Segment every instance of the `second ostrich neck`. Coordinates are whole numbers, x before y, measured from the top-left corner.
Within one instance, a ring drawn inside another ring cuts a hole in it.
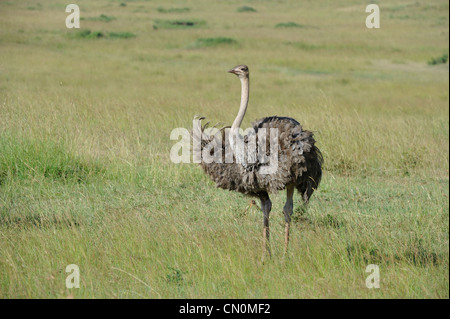
[[[237,129],[239,129],[245,115],[247,109],[249,97],[249,79],[250,78],[246,77],[244,78],[240,78],[241,84],[241,97],[240,106],[238,114],[233,123],[231,129],[233,133]]]
[[[239,111],[231,127],[231,133],[229,137],[230,146],[235,156],[237,163],[245,165],[244,150],[244,142],[243,144],[244,137],[240,134],[239,130],[247,109],[249,97],[249,77],[240,77],[241,85],[241,98]]]

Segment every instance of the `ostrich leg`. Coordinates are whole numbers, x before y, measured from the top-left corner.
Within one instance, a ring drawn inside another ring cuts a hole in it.
[[[262,260],[264,263],[265,256],[267,252],[270,258],[271,256],[270,245],[270,241],[269,239],[270,235],[269,226],[269,217],[272,205],[271,201],[267,193],[265,193],[260,197],[261,203],[261,208],[264,215],[263,241],[263,251]]]
[[[285,247],[284,252],[286,255],[287,251],[289,242],[289,232],[290,228],[291,216],[293,212],[293,199],[294,189],[295,189],[294,185],[290,185],[288,186],[287,187],[287,199],[283,211],[284,209],[285,223]]]

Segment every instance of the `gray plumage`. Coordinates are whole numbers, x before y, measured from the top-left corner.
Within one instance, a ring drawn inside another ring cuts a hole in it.
[[[242,193],[246,195],[259,197],[262,192],[275,193],[286,188],[286,185],[293,184],[302,195],[303,200],[307,202],[320,182],[322,174],[322,156],[315,144],[312,132],[303,130],[301,126],[294,118],[273,116],[260,119],[251,125],[257,134],[260,128],[279,128],[278,166],[275,174],[260,174],[259,168],[270,164],[257,162],[249,168],[244,167],[233,158],[233,163],[225,163],[225,148],[230,148],[229,141],[225,139],[224,129],[221,130],[222,143],[222,163],[206,163],[202,161],[200,165],[206,173],[215,182],[217,187]],[[214,139],[203,133],[202,151],[207,144],[214,144]],[[268,143],[269,138],[266,138],[267,145],[266,150],[270,150]],[[204,125],[201,130],[204,131],[209,125]],[[213,155],[213,148],[210,153]],[[267,134],[271,131],[266,130]]]
[[[256,148],[261,147],[260,143],[266,143],[266,154],[258,154],[255,161],[251,163],[239,163],[233,153],[233,163],[225,163],[226,150],[234,149],[229,140],[225,136],[225,127],[212,136],[205,133],[208,124],[199,127],[193,131],[194,143],[200,150],[194,147],[194,151],[203,151],[209,144],[211,148],[210,155],[215,156],[214,150],[211,146],[219,145],[222,149],[220,164],[216,155],[215,161],[208,163],[202,160],[200,165],[206,173],[216,184],[220,188],[239,192],[246,195],[257,197],[261,200],[261,205],[264,215],[264,237],[266,241],[267,251],[271,252],[268,245],[269,229],[268,223],[271,206],[269,194],[282,190],[287,189],[287,201],[284,209],[286,224],[285,250],[286,251],[289,238],[289,226],[293,207],[292,196],[295,187],[302,196],[303,201],[307,203],[320,182],[322,174],[322,166],[323,160],[321,152],[315,145],[315,141],[312,132],[303,129],[299,122],[294,119],[287,117],[270,116],[261,119],[251,124],[256,135]],[[242,84],[240,111],[230,130],[239,128],[247,108],[249,91],[249,77],[248,66],[240,65],[229,71],[239,76]],[[276,170],[271,174],[261,174],[261,168],[271,164],[267,159],[270,152],[269,137],[271,127],[278,130],[278,164]],[[249,144],[255,140],[244,135],[245,155]],[[266,133],[258,135],[258,131],[264,128]],[[202,137],[201,141],[197,140]],[[201,120],[205,118],[197,118]]]

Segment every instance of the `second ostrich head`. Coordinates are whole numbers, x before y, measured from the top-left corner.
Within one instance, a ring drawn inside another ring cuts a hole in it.
[[[248,78],[249,76],[249,70],[247,66],[245,65],[239,65],[235,67],[228,71],[230,73],[236,74],[239,78]]]

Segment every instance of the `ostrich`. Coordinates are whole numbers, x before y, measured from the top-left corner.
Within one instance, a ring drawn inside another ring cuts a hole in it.
[[[275,171],[270,174],[263,174],[261,170],[269,164],[264,161],[264,154],[256,158],[250,154],[245,159],[244,152],[239,152],[235,138],[242,141],[247,150],[252,139],[239,133],[239,129],[247,109],[249,97],[249,68],[245,65],[238,65],[227,72],[237,75],[241,83],[241,98],[239,111],[230,129],[231,134],[226,139],[225,127],[210,135],[207,134],[208,123],[202,126],[201,121],[205,117],[194,117],[200,125],[194,126],[193,136],[194,140],[194,151],[213,154],[211,144],[223,151],[232,150],[233,159],[231,163],[224,160],[223,152],[219,152],[219,160],[210,161],[198,160],[205,173],[215,182],[217,187],[233,191],[237,191],[246,195],[259,198],[264,217],[263,226],[263,261],[266,251],[271,256],[269,241],[269,216],[272,206],[269,194],[285,189],[287,193],[286,202],[283,209],[285,221],[285,244],[284,251],[286,254],[288,248],[291,217],[293,210],[293,197],[295,189],[297,189],[306,205],[314,191],[318,186],[321,180],[323,159],[320,150],[316,147],[312,132],[303,130],[299,122],[292,118],[275,116],[265,117],[253,123],[253,133],[257,134],[256,147],[265,146],[265,150],[269,149],[268,144],[270,140],[269,134],[270,129],[276,129],[278,134],[277,166]],[[258,134],[258,131],[268,133]],[[252,157],[254,161],[249,161]]]

